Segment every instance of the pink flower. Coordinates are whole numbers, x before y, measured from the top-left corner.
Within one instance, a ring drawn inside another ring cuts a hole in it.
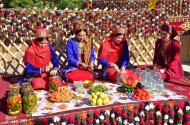
[[[165,111],[166,113],[170,110],[169,109],[168,107],[164,107],[163,111],[164,109],[164,113]]]
[[[94,122],[93,121],[93,117],[91,118],[87,118],[87,122],[90,123]]]
[[[127,116],[127,112],[123,113],[122,112],[122,117],[126,117]]]
[[[136,110],[135,108],[133,112],[135,113],[133,114],[135,114],[139,113],[138,112],[137,108]]]
[[[159,103],[157,107],[161,110],[163,105],[162,103]]]
[[[75,120],[75,115],[70,115],[69,117],[69,121],[72,122],[76,121]]]
[[[107,124],[111,121],[109,119],[105,119],[104,122],[104,124]]]
[[[158,123],[161,124],[162,123],[162,119],[157,120]]]
[[[83,122],[82,125],[87,125],[87,123],[85,122]]]
[[[77,124],[81,124],[81,120],[76,120],[75,123]]]
[[[184,119],[181,117],[179,117],[179,121],[182,121]]]
[[[177,109],[181,109],[180,108],[182,109],[184,106],[184,102],[183,101],[179,101],[177,106],[176,107]]]
[[[116,125],[117,125],[117,122],[115,121],[111,124]]]
[[[145,124],[145,123],[144,119],[141,119],[140,123],[141,125]]]
[[[131,115],[128,117],[128,119],[133,120],[134,117]]]
[[[118,108],[114,108],[114,110],[117,114],[121,114],[122,112],[122,108],[120,107],[116,107]]]
[[[151,118],[152,116],[153,118],[153,112],[152,112],[149,114]]]
[[[185,115],[186,119],[190,118],[190,114],[187,114]]]
[[[151,118],[150,114],[147,114],[146,117],[147,119]]]
[[[101,110],[97,109],[95,110],[94,111],[94,115],[99,116],[100,115],[100,111]]]
[[[144,109],[145,105],[143,102],[140,106],[140,109]]]
[[[174,111],[173,111],[168,114],[173,115],[175,114]]]

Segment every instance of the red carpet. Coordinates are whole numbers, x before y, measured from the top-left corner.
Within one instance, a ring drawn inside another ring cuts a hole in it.
[[[190,99],[190,79],[186,78],[182,78],[184,79],[177,80],[173,80],[169,82],[168,81],[165,85],[166,88],[176,92],[179,94],[185,95],[188,99],[189,101]]]

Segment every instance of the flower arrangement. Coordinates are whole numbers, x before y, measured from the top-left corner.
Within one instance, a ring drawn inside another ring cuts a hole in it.
[[[174,111],[174,107],[175,103],[173,101],[169,101],[171,102],[168,102],[169,112],[169,125],[173,125],[174,123],[174,116],[175,112]]]
[[[185,122],[187,125],[190,124],[190,103],[187,101],[185,104],[185,113],[184,111],[185,115]],[[178,119],[180,120],[177,120],[181,123],[183,119],[182,120],[183,116],[182,111],[177,113],[181,113],[178,115]]]
[[[152,103],[147,102],[149,103],[145,103],[145,111],[146,117],[145,115],[146,120],[146,124],[153,125],[154,125],[154,107],[155,107],[153,103],[151,102]]]
[[[164,103],[163,108],[163,124],[168,124],[169,114],[168,116],[169,108],[167,103]]]
[[[140,106],[140,124],[142,125],[146,125],[145,120],[145,114],[144,110],[145,108],[145,104],[143,102]]]
[[[82,125],[86,125],[87,123],[86,119],[87,117],[87,113],[85,112],[83,113],[81,113],[81,123]]]
[[[159,103],[157,107],[156,108],[156,121],[157,125],[162,125],[162,117],[163,119],[162,112],[162,103]]]
[[[48,117],[47,121],[49,125],[60,125],[58,124],[64,125],[68,124],[85,125],[89,124],[92,125],[92,124],[97,125],[132,125],[136,124],[145,125],[154,125],[155,123],[158,125],[165,125],[177,123],[179,125],[185,124],[186,125],[190,124],[190,103],[188,102],[180,101],[174,102],[176,101],[168,101],[164,102],[154,102],[156,103],[150,102],[140,103],[134,104],[130,104],[122,106],[118,106],[111,108],[95,109],[92,111],[85,112],[74,114],[58,116]],[[26,121],[21,124],[25,125],[29,124],[30,125],[36,124],[34,119],[32,124],[32,120]]]

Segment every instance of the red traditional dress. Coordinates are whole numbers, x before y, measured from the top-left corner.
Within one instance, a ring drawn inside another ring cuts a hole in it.
[[[163,40],[159,39],[156,42],[155,48],[155,52],[153,61],[153,65],[158,67],[160,69],[165,68],[166,70],[162,75],[162,76],[165,81],[169,81],[173,79],[178,79],[183,77],[184,76],[184,72],[181,64],[180,55],[180,44],[178,40],[173,39],[177,34],[177,32],[173,29],[167,25],[165,24],[160,28],[163,30],[169,33],[170,33],[171,37],[169,38],[171,38],[169,42],[165,43],[164,42]]]
[[[104,71],[103,77],[104,77],[113,82],[116,82],[118,78],[118,73],[114,68],[110,68],[109,65],[110,63],[114,63],[115,64],[120,68],[123,66],[127,68],[129,63],[129,54],[128,45],[126,40],[125,37],[119,45],[116,45],[113,40],[114,36],[119,33],[121,29],[118,29],[118,31],[116,31],[107,38],[105,40],[101,45],[99,51],[98,56],[100,65],[101,63]],[[126,74],[129,74],[134,73],[130,70],[127,70],[126,68]]]
[[[157,66],[157,67],[161,69],[162,68],[166,68],[165,74],[164,72],[162,75],[164,80],[176,79],[180,78],[184,76],[184,72],[181,64],[180,55],[180,43],[176,40],[173,39],[168,43],[164,45],[164,42],[160,39],[158,40],[157,40],[155,48],[155,53],[153,61],[153,64]],[[164,47],[165,49],[162,48]]]
[[[59,61],[57,56],[54,51],[52,46],[49,44],[42,48],[36,43],[38,42],[36,39],[32,41],[30,46],[26,49],[25,54],[23,58],[23,61],[26,66],[25,73],[27,74],[25,74],[28,80],[29,81],[30,81],[34,89],[48,89],[49,85],[49,74],[43,72],[42,69],[49,65],[52,61],[53,67],[54,68],[59,68]],[[47,30],[39,29],[36,33],[36,38],[47,37],[48,35],[46,31]]]

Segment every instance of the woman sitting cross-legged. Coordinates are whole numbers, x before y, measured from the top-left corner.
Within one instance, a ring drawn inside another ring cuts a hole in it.
[[[25,54],[23,58],[24,63],[26,67],[25,72],[25,77],[26,77],[28,81],[30,81],[33,88],[36,89],[48,89],[49,87],[49,76],[52,75],[56,75],[59,68],[59,61],[57,56],[52,46],[48,43],[49,31],[46,29],[37,29],[36,32],[36,37],[31,43],[31,45],[29,45],[25,52]],[[52,68],[48,65],[52,62],[53,66]]]
[[[117,28],[109,37],[105,39],[101,45],[98,54],[99,62],[102,66],[104,71],[104,77],[108,80],[112,81],[113,82],[117,82],[118,78],[118,75],[123,74],[127,76],[127,75],[132,74],[134,74],[135,77],[135,73],[130,70],[126,69],[128,68],[129,60],[129,53],[128,46],[127,42],[125,38],[125,29],[123,28]]]
[[[156,41],[154,58],[153,61],[154,69],[160,72],[161,72],[162,76],[165,81],[169,81],[173,79],[179,79],[183,77],[184,76],[184,72],[182,66],[180,58],[180,44],[178,40],[173,39],[176,35],[177,37],[177,32],[171,27],[167,24],[163,24],[161,27],[161,32],[160,30],[161,35],[161,39],[159,39]]]
[[[91,80],[93,79],[93,75],[91,72],[92,69],[93,71],[94,65],[95,57],[93,44],[87,35],[87,30],[82,22],[76,22],[74,25],[74,29],[75,37],[68,40],[66,47],[66,54],[68,62],[68,64],[66,68],[62,69],[61,73],[62,73],[63,76],[65,76],[65,80],[70,82],[86,80]]]

